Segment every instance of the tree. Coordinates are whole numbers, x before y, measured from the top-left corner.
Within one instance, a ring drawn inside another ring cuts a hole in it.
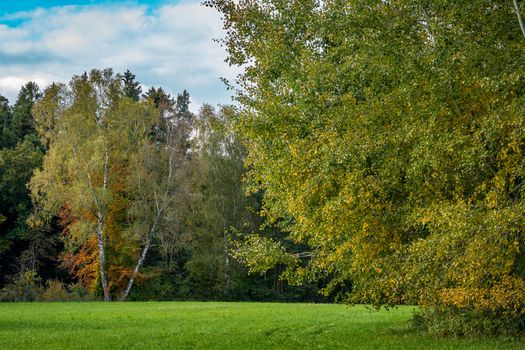
[[[139,82],[135,81],[136,76],[130,71],[126,70],[127,71],[123,74],[121,78],[123,86],[124,95],[128,97],[134,101],[139,101],[142,91],[142,90],[141,86]]]
[[[180,144],[180,146],[186,155],[190,148],[190,135],[195,125],[193,125],[195,116],[189,109],[190,101],[190,97],[189,93],[184,89],[182,93],[177,95],[175,106],[174,120],[177,126],[178,133],[178,137]]]
[[[177,95],[177,97],[175,107],[176,113],[182,118],[189,118],[190,113],[189,109],[190,101],[190,97],[189,93],[185,90],[183,90],[183,92]]]
[[[239,79],[237,100],[243,105],[238,125],[248,149],[249,178],[254,189],[264,190],[264,213],[268,220],[288,230],[291,240],[311,247],[306,258],[291,259],[290,280],[330,278],[326,293],[343,286],[352,292],[342,296],[347,300],[377,304],[415,303],[432,309],[436,315],[456,310],[469,321],[479,318],[501,322],[499,331],[522,330],[525,305],[523,263],[524,227],[519,215],[524,206],[523,181],[525,168],[521,160],[524,144],[523,49],[525,45],[511,2],[488,1],[446,2],[398,1],[242,1],[217,0],[205,2],[223,12],[229,63],[246,67]],[[452,330],[486,332],[483,326]]]
[[[151,247],[167,235],[176,233],[173,227],[183,219],[176,213],[185,198],[180,176],[183,159],[171,98],[161,88],[148,91],[145,101],[135,101],[129,98],[118,77],[109,69],[103,71],[93,70],[89,75],[75,76],[68,86],[55,84],[46,89],[44,97],[35,107],[38,130],[42,139],[49,147],[42,170],[37,172],[31,182],[33,195],[41,210],[53,215],[58,215],[64,231],[69,252],[62,257],[63,263],[77,278],[87,284],[100,283],[106,302],[116,293],[121,301],[127,298],[140,273]]]
[[[160,109],[161,113],[164,114],[167,112],[173,112],[175,107],[175,102],[170,94],[166,93],[162,87],[157,88],[151,87],[143,96],[146,100],[150,100],[156,108]]]
[[[47,148],[52,138],[57,136],[58,129],[57,129],[56,125],[63,107],[63,93],[66,89],[65,84],[53,83],[46,88],[41,100],[33,106],[33,115],[36,133],[38,134],[42,142]]]
[[[71,242],[86,243],[94,236],[96,244],[99,280],[106,302],[111,299],[107,254],[110,241],[122,243],[120,225],[118,221],[124,207],[125,199],[124,183],[129,170],[126,166],[130,156],[150,130],[148,123],[148,111],[145,106],[122,98],[119,79],[115,78],[111,69],[102,71],[94,70],[88,75],[75,76],[68,86],[52,86],[47,89],[43,104],[34,109],[40,113],[37,119],[41,121],[49,121],[50,114],[55,116],[52,122],[38,128],[41,132],[47,130],[51,126],[53,132],[44,132],[41,136],[49,142],[49,150],[45,157],[42,170],[36,171],[30,185],[33,196],[40,210],[54,215],[67,208],[73,218],[69,230]],[[111,234],[117,234],[117,239],[110,240]],[[59,105],[48,102],[55,101]]]
[[[142,250],[124,291],[121,296],[122,301],[126,299],[154,241],[167,234],[174,235],[179,233],[175,228],[182,219],[177,214],[180,206],[185,205],[180,201],[184,197],[184,188],[181,184],[180,170],[183,166],[182,151],[179,146],[176,131],[177,127],[169,110],[169,95],[164,94],[160,87],[158,90],[150,90],[148,98],[153,97],[149,100],[158,111],[153,129],[155,131],[150,140],[143,140],[132,160],[131,166],[134,170],[130,176],[129,184],[131,199],[129,203],[129,217],[133,223],[132,228],[133,235],[141,244]],[[160,97],[156,101],[155,97]]]
[[[21,88],[16,102],[13,107],[12,118],[12,128],[18,139],[22,139],[26,135],[35,133],[34,124],[32,113],[32,109],[36,101],[40,99],[42,95],[37,84],[33,82],[29,82]]]
[[[11,126],[12,120],[12,112],[8,99],[0,95],[0,149],[11,146],[15,143],[16,136],[14,134]]]

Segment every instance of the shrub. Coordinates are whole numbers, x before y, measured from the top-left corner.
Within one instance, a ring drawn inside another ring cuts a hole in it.
[[[71,301],[71,296],[62,282],[55,280],[48,280],[46,283],[46,287],[41,294],[39,298],[40,301],[47,301],[45,302],[54,301]]]
[[[0,291],[0,300],[5,301],[13,301],[22,302],[35,301],[42,291],[41,282],[40,278],[34,270],[33,270],[23,272],[11,277],[10,283]]]
[[[0,301],[17,302],[21,302],[42,301],[47,302],[70,301],[92,301],[96,299],[94,294],[78,283],[69,285],[57,280],[48,280],[42,288],[41,279],[35,271],[27,271],[12,277],[10,282],[7,286],[0,290]]]
[[[40,301],[52,302],[75,301],[92,301],[96,299],[93,293],[79,283],[67,285],[60,281],[54,280],[49,280],[46,284],[46,288],[44,289],[39,297]]]
[[[482,312],[473,308],[464,308],[448,307],[441,310],[428,308],[424,308],[418,313],[414,315],[411,321],[411,325],[416,329],[427,333],[434,336],[493,336],[498,335],[515,336],[521,334],[525,331],[525,325],[523,315],[516,317],[504,317],[506,316],[494,317],[494,313]]]
[[[81,284],[80,283],[76,283],[68,286],[69,291],[70,293],[70,297],[72,301],[93,301],[97,300],[97,299],[94,293]]]

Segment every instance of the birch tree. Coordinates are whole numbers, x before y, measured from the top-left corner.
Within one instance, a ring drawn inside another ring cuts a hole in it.
[[[437,312],[428,318],[430,329],[436,329],[435,320],[458,317],[465,322],[448,322],[448,334],[487,333],[489,323],[497,332],[525,331],[525,225],[522,214],[525,207],[525,132],[524,55],[525,41],[515,18],[522,24],[519,1],[464,1],[264,0],[213,0],[204,2],[223,14],[229,63],[245,69],[237,80],[237,99],[242,107],[238,127],[247,145],[248,178],[253,187],[264,192],[264,213],[270,222],[283,223],[292,241],[310,246],[308,257],[297,264],[291,277],[300,280],[329,278],[326,293],[343,286],[344,300],[377,304],[413,303]]]
[[[119,80],[115,78],[111,69],[102,71],[94,70],[89,74],[73,77],[68,87],[54,85],[46,92],[52,94],[54,103],[49,103],[45,106],[36,106],[35,111],[41,115],[35,119],[48,121],[45,128],[37,126],[37,130],[47,130],[42,136],[49,144],[49,150],[45,157],[42,170],[37,171],[30,184],[33,197],[39,208],[50,215],[56,214],[61,208],[68,207],[76,219],[71,228],[71,240],[81,244],[94,234],[97,242],[98,275],[105,301],[111,301],[110,284],[107,267],[108,261],[107,255],[108,217],[114,209],[117,201],[122,200],[122,192],[123,171],[139,141],[147,132],[147,112],[142,105],[123,97]],[[52,123],[45,113],[54,115]]]
[[[121,295],[120,300],[124,301],[128,296],[138,274],[154,241],[158,238],[160,232],[171,231],[172,227],[178,225],[174,221],[183,220],[176,214],[177,208],[175,202],[183,196],[183,192],[178,175],[184,162],[183,151],[180,146],[181,143],[177,136],[177,125],[174,120],[173,110],[163,103],[161,108],[156,104],[157,111],[152,136],[148,139],[143,139],[132,159],[131,166],[134,170],[131,174],[128,182],[131,198],[128,213],[132,224],[131,228],[132,236],[141,244],[142,248],[126,287]],[[147,104],[155,101],[146,101]]]

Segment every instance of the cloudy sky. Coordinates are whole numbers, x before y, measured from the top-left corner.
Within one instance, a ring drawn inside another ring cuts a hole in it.
[[[39,1],[33,0],[0,0],[0,93],[13,102],[21,85],[28,81],[36,81],[42,88],[54,81],[68,82],[71,76],[95,68],[112,67],[117,73],[130,69],[145,88],[152,86],[161,86],[174,95],[186,88],[191,94],[194,111],[203,103],[222,104],[231,102],[231,91],[227,91],[220,78],[232,79],[237,73],[224,62],[225,52],[213,39],[223,37],[220,15],[213,10],[200,5],[200,0],[154,0],[144,1],[62,0]]]

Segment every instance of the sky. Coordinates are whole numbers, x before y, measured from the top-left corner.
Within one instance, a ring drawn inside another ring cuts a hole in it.
[[[161,86],[174,96],[185,88],[190,94],[192,103],[191,108],[195,112],[204,102],[214,105],[232,103],[231,91],[227,91],[220,78],[233,80],[238,73],[237,69],[229,67],[224,61],[226,54],[223,48],[214,40],[224,36],[219,14],[213,9],[202,6],[199,0],[151,0],[147,1],[61,0],[40,1],[26,0],[0,0],[0,95],[7,97],[13,104],[21,85],[33,80],[43,88],[55,81],[68,82],[72,76],[96,68],[113,68],[115,72],[132,71],[145,90],[153,86]]]

